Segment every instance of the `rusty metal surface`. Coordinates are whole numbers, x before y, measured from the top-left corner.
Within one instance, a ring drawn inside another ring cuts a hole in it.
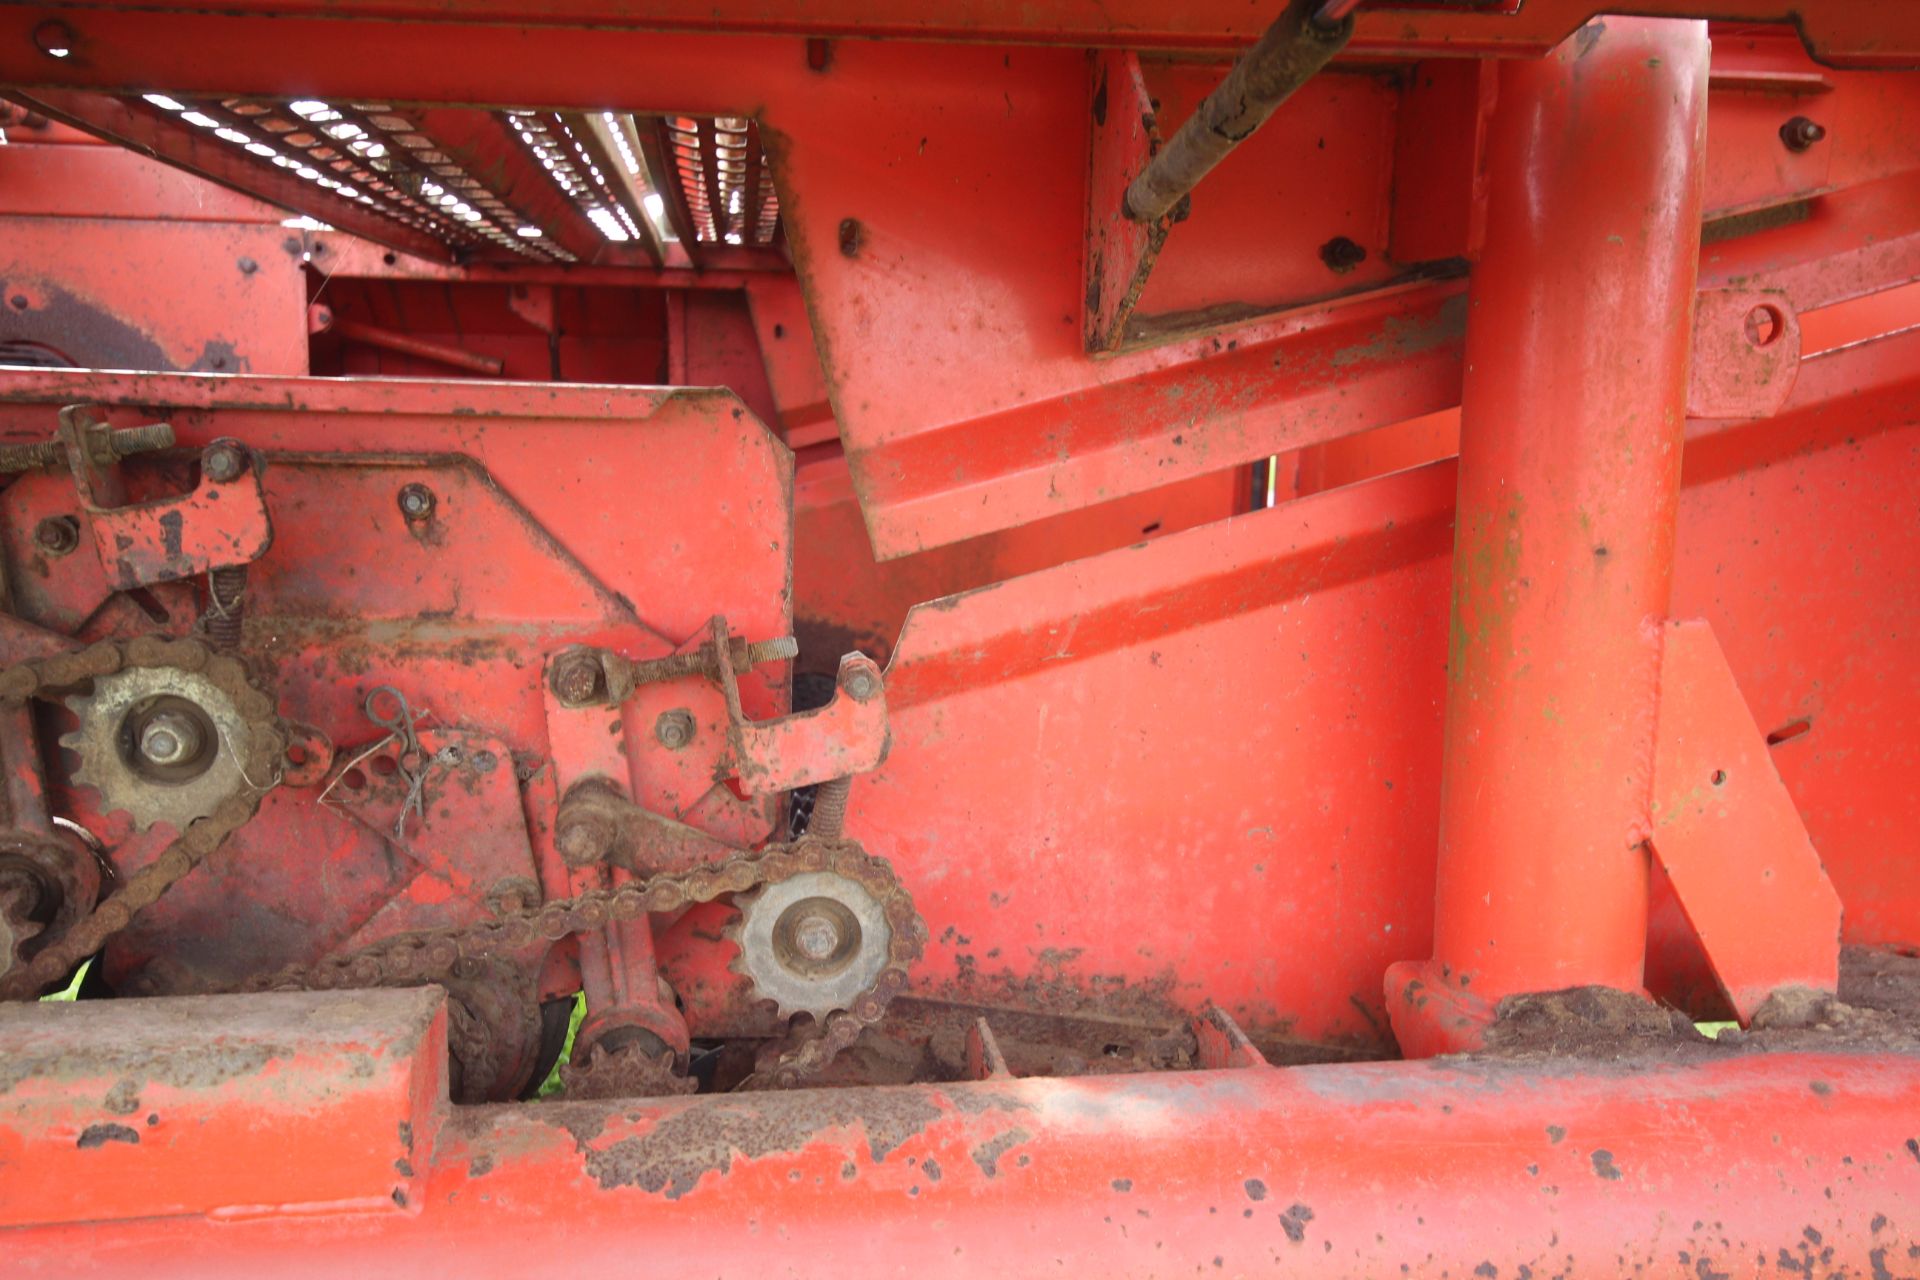
[[[642,1249],[667,1266],[758,1266],[757,1226],[778,1217],[787,1268],[801,1275],[841,1275],[850,1217],[871,1256],[930,1275],[1039,1275],[1085,1265],[1116,1276],[1164,1275],[1168,1270],[1422,1275],[1765,1271],[1897,1275],[1916,1239],[1909,1121],[1920,1101],[1920,1065],[1903,1051],[1704,1049],[1687,1062],[1642,1052],[1620,1060],[1496,1058],[1272,1069],[1246,1063],[1199,1073],[1058,1080],[989,1079],[936,1086],[447,1110],[435,1098],[433,1001],[389,992],[277,997],[277,1004],[179,1000],[144,1033],[192,1043],[138,1064],[103,1049],[53,1061],[0,1095],[0,1141],[75,1170],[68,1185],[214,1149],[260,1150],[259,1163],[216,1160],[86,1224],[21,1181],[17,1162],[0,1169],[16,1225],[6,1240],[15,1258],[57,1258],[63,1273],[222,1276],[269,1268],[288,1276],[335,1274],[346,1263],[407,1275],[480,1249],[493,1267],[533,1277],[622,1264]],[[276,1089],[310,1090],[346,1075],[338,1128],[265,1126],[256,1138],[302,1157],[275,1160],[271,1145],[234,1147]],[[87,1009],[3,1013],[8,1038],[86,1019]],[[1675,1187],[1703,1188],[1685,1202],[1703,1225],[1674,1224]],[[135,1129],[138,1145],[102,1129],[99,1142],[75,1143],[94,1124]],[[302,1051],[337,1065],[287,1077]],[[343,1072],[358,1056],[372,1059],[370,1080]],[[1740,1158],[1760,1132],[1769,1160]],[[324,1190],[343,1201],[303,1213]],[[242,1175],[262,1198],[236,1200]]]
[[[1354,24],[1348,14],[1328,21],[1323,14],[1323,0],[1290,0],[1281,13],[1188,119],[1182,122],[1128,186],[1124,206],[1128,218],[1150,224],[1162,218],[1240,143],[1253,134],[1292,93],[1319,71],[1351,40]]]
[[[235,734],[221,744],[236,760],[238,779],[227,793],[208,799],[204,814],[181,829],[147,865],[128,877],[107,901],[51,939],[27,963],[0,975],[0,996],[13,999],[35,996],[57,983],[213,853],[257,812],[264,787],[250,779],[273,780],[284,746],[274,721],[272,700],[249,682],[243,667],[231,658],[212,654],[197,641],[144,637],[120,645],[102,640],[80,652],[10,664],[0,675],[0,697],[15,700],[61,689],[88,679],[111,676],[123,670],[179,670],[200,675],[223,694],[237,715]]]

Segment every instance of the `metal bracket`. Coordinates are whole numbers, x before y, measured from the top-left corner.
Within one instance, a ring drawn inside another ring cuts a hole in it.
[[[751,795],[779,792],[871,771],[884,760],[889,743],[884,682],[878,665],[861,653],[842,657],[833,698],[825,707],[762,722],[748,721],[742,707],[733,664],[716,663],[729,717],[729,740],[741,786]],[[724,619],[716,616],[710,624],[713,653],[727,653],[730,644]]]
[[[884,681],[878,665],[861,653],[847,654],[841,661],[835,697],[827,706],[767,721],[749,721],[740,698],[737,676],[762,662],[791,659],[798,651],[790,637],[750,644],[730,635],[724,616],[710,619],[705,642],[666,657],[636,661],[606,650],[578,647],[556,654],[548,668],[548,686],[563,708],[619,705],[642,686],[695,677],[718,682],[724,697],[731,772],[748,796],[768,795],[872,770],[884,759],[888,743]]]
[[[582,867],[605,861],[642,875],[665,871],[680,872],[720,862],[741,852],[735,846],[707,832],[643,808],[627,798],[613,781],[599,775],[582,778],[568,789],[559,808],[555,824],[555,844],[563,859],[571,866]]]
[[[115,463],[131,453],[171,447],[175,438],[168,424],[117,431],[92,417],[83,405],[63,408],[55,443],[65,454],[99,560],[108,580],[120,591],[185,578],[212,570],[249,564],[265,553],[273,538],[259,468],[247,466],[228,479],[218,479],[205,467],[192,493],[127,505]]]
[[[1782,408],[1795,385],[1801,357],[1801,334],[1797,316],[1785,292],[1747,289],[1702,289],[1697,296],[1694,314],[1691,375],[1687,406],[1688,415],[1695,418],[1738,419],[1770,417]]]
[[[1838,983],[1841,904],[1710,625],[1693,620],[1668,624],[1665,638],[1655,759],[1652,845],[1721,985],[1743,1025],[1775,991],[1798,987],[1833,995]]]

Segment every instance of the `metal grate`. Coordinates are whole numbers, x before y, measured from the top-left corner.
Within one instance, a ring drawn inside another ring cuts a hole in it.
[[[665,119],[665,130],[673,166],[697,240],[704,243],[757,246],[770,245],[776,236],[779,218],[778,200],[766,171],[758,126],[750,119],[734,117],[704,118],[678,116]]]
[[[640,229],[647,215],[636,207],[627,183],[642,172],[614,113],[602,113],[600,130],[588,116],[516,110],[505,113],[508,121],[536,161],[609,242],[646,241],[652,232]],[[626,172],[607,172],[613,162],[601,135],[602,128],[617,142]]]
[[[780,243],[780,211],[756,122],[740,117],[636,116],[631,113],[437,107],[417,104],[175,96],[155,92],[137,98],[45,90],[19,100],[90,132],[349,232],[426,258],[459,261],[511,260],[610,267],[699,267],[719,262],[743,269],[787,269]]]
[[[314,184],[323,195],[309,212],[325,221],[326,197],[355,203],[455,247],[471,251],[489,245],[538,261],[571,261],[573,256],[550,242],[541,228],[526,226],[498,196],[461,167],[404,113],[382,103],[357,103],[338,106],[316,100],[282,102],[236,99],[209,101],[148,94],[144,103],[245,152],[261,163],[274,165]]]

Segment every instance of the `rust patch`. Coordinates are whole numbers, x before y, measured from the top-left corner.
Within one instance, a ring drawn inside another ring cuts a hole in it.
[[[709,1101],[664,1115],[647,1133],[622,1139],[598,1151],[581,1142],[585,1171],[605,1190],[628,1186],[676,1200],[692,1191],[709,1172],[729,1173],[736,1158],[756,1159],[797,1152],[836,1130],[861,1131],[872,1161],[880,1162],[947,1112],[922,1096],[909,1090],[840,1095],[815,1093],[741,1103]]]
[[[975,1163],[986,1177],[993,1178],[998,1175],[998,1161],[1013,1147],[1031,1140],[1032,1136],[1025,1128],[1013,1128],[975,1147],[970,1154]]]
[[[1298,1245],[1304,1241],[1307,1224],[1313,1220],[1314,1214],[1310,1207],[1300,1203],[1295,1203],[1278,1217],[1282,1228],[1290,1242]]]
[[[97,1149],[111,1142],[138,1145],[141,1140],[139,1132],[130,1126],[114,1123],[99,1123],[89,1126],[80,1134],[76,1142],[77,1148],[83,1150]]]
[[[125,1115],[132,1114],[140,1109],[139,1082],[131,1077],[122,1079],[110,1088],[103,1102],[106,1109],[114,1114]]]
[[[212,1042],[200,1052],[189,1055],[131,1047],[73,1052],[49,1051],[11,1055],[0,1063],[0,1095],[29,1079],[81,1080],[108,1074],[121,1075],[137,1089],[144,1082],[156,1082],[183,1090],[213,1089],[232,1079],[254,1075],[277,1057],[287,1056],[291,1051],[260,1044],[224,1045]]]
[[[1596,1176],[1608,1180],[1620,1180],[1623,1176],[1621,1171],[1613,1162],[1612,1153],[1606,1149],[1596,1149],[1589,1155]]]

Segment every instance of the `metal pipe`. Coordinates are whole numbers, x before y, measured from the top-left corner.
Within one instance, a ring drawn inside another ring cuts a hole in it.
[[[421,338],[361,321],[339,318],[327,305],[316,303],[308,308],[308,326],[311,333],[331,333],[343,339],[485,375],[498,376],[504,372],[504,361],[499,358],[483,356],[452,345]]]
[[[442,1034],[421,1029],[422,993],[346,991],[145,1003],[136,1016],[80,1006],[17,1009],[0,1026],[0,1048],[27,1078],[0,1098],[0,1204],[10,1274],[219,1278],[466,1273],[535,1279],[630,1273],[637,1257],[660,1274],[997,1276],[1485,1276],[1751,1274],[1761,1265],[1811,1274],[1887,1274],[1920,1246],[1912,1144],[1920,1100],[1920,1057],[1850,1050],[1737,1054],[1700,1047],[1692,1063],[1485,1059],[1209,1071],[455,1108],[445,1105]],[[130,1092],[125,1064],[137,1048],[146,1067],[132,1111],[100,1103]]]
[[[1434,956],[1411,1000],[1403,965],[1388,974],[1389,1007],[1404,1051],[1415,1054],[1471,1045],[1475,1033],[1455,1018],[1482,1023],[1502,995],[1586,985],[1639,989],[1645,951],[1649,872],[1646,850],[1662,629],[1669,607],[1701,207],[1709,45],[1704,22],[1610,17],[1587,25],[1546,58],[1504,62],[1487,144],[1488,201],[1485,249],[1471,276],[1454,557]]]
[[[1322,22],[1319,11],[1325,0],[1290,0],[1286,8],[1130,184],[1125,197],[1125,214],[1134,221],[1152,223],[1167,215],[1218,163],[1265,122],[1275,109],[1326,65],[1351,37],[1355,23],[1350,12],[1331,22]]]
[[[354,320],[334,320],[330,330],[344,339],[486,375],[498,376],[504,371],[504,361],[499,358],[482,356],[451,345],[424,339]]]

